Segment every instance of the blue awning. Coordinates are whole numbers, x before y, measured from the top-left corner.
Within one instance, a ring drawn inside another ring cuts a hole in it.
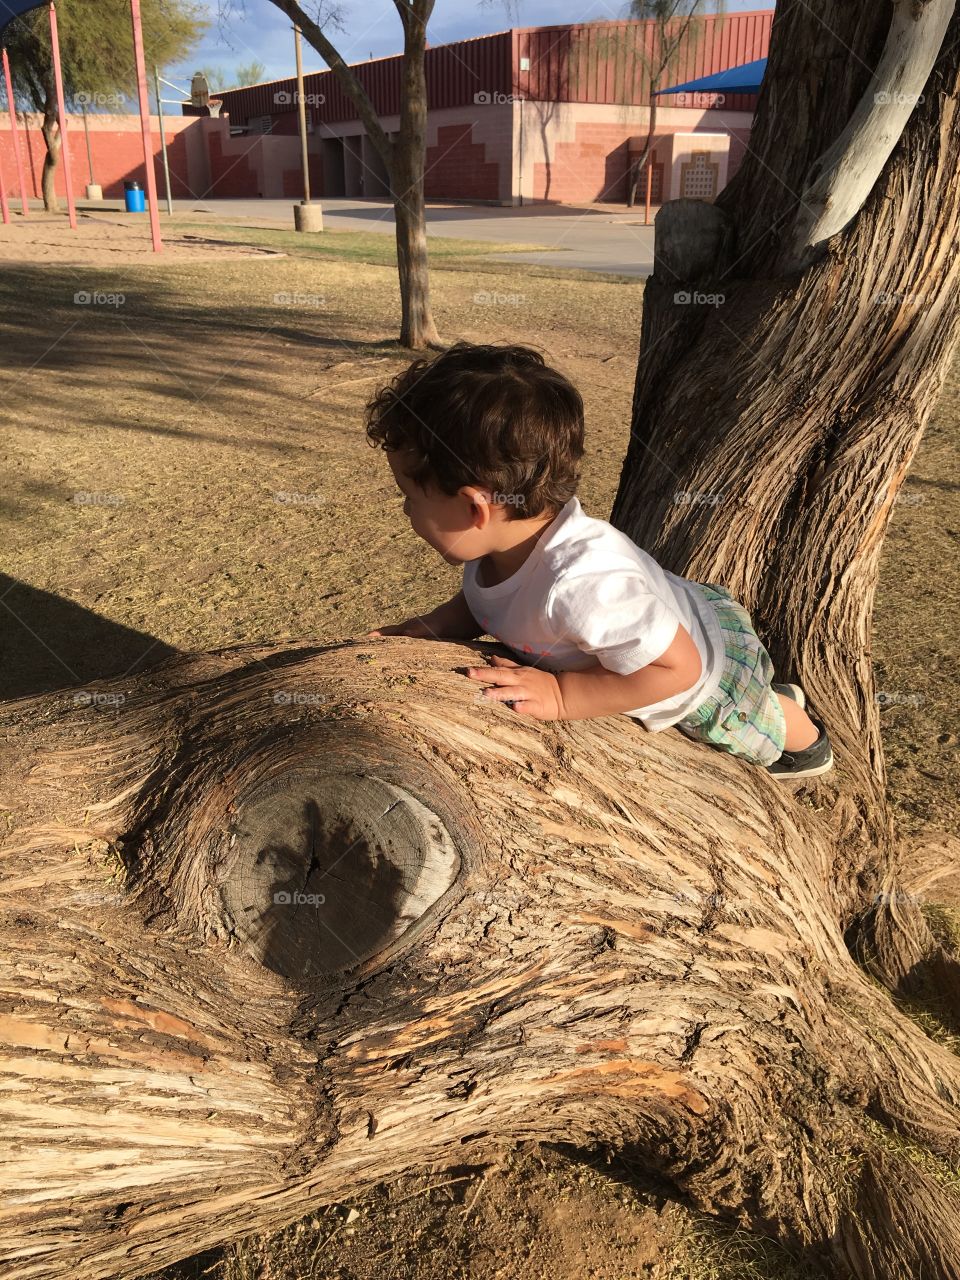
[[[766,57],[739,66],[730,68],[715,74],[656,91],[655,96],[684,93],[755,93],[759,91],[767,63]]]

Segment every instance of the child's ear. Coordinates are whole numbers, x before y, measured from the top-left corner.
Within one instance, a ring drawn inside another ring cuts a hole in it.
[[[474,527],[484,529],[495,516],[495,505],[493,501],[493,493],[488,489],[478,486],[462,486],[457,492],[470,502]]]

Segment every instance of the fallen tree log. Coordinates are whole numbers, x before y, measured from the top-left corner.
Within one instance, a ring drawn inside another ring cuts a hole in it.
[[[11,704],[3,799],[15,822],[3,850],[3,1130],[9,1142],[0,1219],[7,1275],[132,1276],[227,1238],[270,1226],[424,1161],[463,1160],[487,1138],[555,1140],[627,1150],[698,1206],[849,1263],[852,1275],[887,1274],[864,1260],[896,1257],[907,1275],[923,1264],[950,1276],[953,1196],[903,1156],[892,1158],[865,1120],[870,1115],[950,1163],[957,1159],[960,1061],[901,1015],[849,957],[840,926],[849,890],[836,887],[836,837],[820,804],[798,804],[789,787],[669,733],[650,736],[623,717],[576,723],[520,721],[507,707],[482,704],[458,665],[476,660],[476,648],[391,638],[318,649],[241,649],[174,659],[135,680],[106,682],[86,707],[69,691]],[[922,1231],[902,1236],[905,1184]]]

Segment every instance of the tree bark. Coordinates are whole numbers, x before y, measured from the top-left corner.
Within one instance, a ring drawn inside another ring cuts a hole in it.
[[[795,255],[794,228],[808,217],[796,195],[819,168],[817,154],[841,132],[863,92],[874,93],[869,70],[881,55],[890,20],[887,10],[822,1],[816,13],[802,6],[776,15],[767,76],[750,150],[740,171],[713,206],[693,201],[674,201],[657,214],[655,275],[647,284],[630,442],[611,519],[676,572],[723,582],[754,612],[782,674],[799,677],[830,729],[844,784],[834,815],[864,882],[849,882],[851,921],[862,890],[880,891],[893,846],[870,654],[872,606],[883,536],[896,497],[945,378],[960,329],[960,277],[953,248],[958,233],[958,20],[954,18],[921,101],[863,209],[802,274],[785,268]],[[842,75],[822,85],[790,72],[800,48],[815,62],[838,42],[854,51]],[[767,170],[775,148],[779,181],[771,184]],[[784,130],[783,119],[807,121],[806,130]]]
[[[59,161],[62,143],[59,121],[55,86],[50,71],[49,83],[45,86],[46,92],[41,129],[46,148],[41,177],[41,189],[45,212],[56,212],[60,206],[55,189],[56,172]]]
[[[476,661],[477,647],[394,638],[315,649],[249,647],[175,659],[137,678],[100,683],[80,706],[71,690],[8,704],[2,799],[11,826],[3,847],[3,1130],[6,1140],[0,1254],[8,1277],[121,1277],[145,1272],[232,1237],[271,1227],[421,1163],[469,1160],[489,1138],[556,1140],[629,1151],[692,1203],[828,1260],[838,1276],[956,1275],[957,1209],[948,1191],[875,1135],[885,1123],[944,1164],[957,1158],[960,1061],[900,1014],[851,959],[841,933],[848,889],[835,881],[836,837],[830,819],[764,775],[670,733],[651,736],[625,717],[540,724],[480,701],[456,665]],[[891,1171],[917,1195],[907,1204],[888,1205]],[[899,1236],[905,1214],[926,1229]]]
[[[401,305],[400,345],[416,350],[442,346],[431,312],[424,193],[427,102],[424,66],[427,25],[435,0],[394,0],[405,33],[399,129],[395,142],[383,130],[374,105],[357,77],[325,35],[321,27],[305,13],[296,0],[272,0],[300,28],[307,39],[326,61],[355,105],[366,132],[385,165],[389,178],[394,207]]]
[[[953,19],[923,94],[864,207],[800,271],[792,269],[811,172],[852,115],[882,54],[889,23],[879,8],[821,2],[778,10],[752,156],[715,206],[683,200],[658,214],[655,275],[647,287],[631,440],[612,519],[669,568],[725,584],[750,606],[783,674],[799,676],[834,739],[838,771],[798,790],[670,732],[650,736],[627,717],[540,724],[480,700],[458,668],[486,648],[390,638],[312,648],[246,648],[178,658],[140,676],[9,704],[3,744],[0,1059],[4,1076],[0,1256],[10,1277],[131,1277],[250,1231],[267,1230],[422,1163],[462,1163],[490,1141],[549,1140],[620,1150],[667,1182],[685,1202],[777,1239],[841,1280],[960,1275],[960,1208],[951,1186],[960,1154],[960,1059],[897,1010],[893,997],[932,973],[956,994],[958,959],[936,942],[900,881],[870,666],[870,615],[883,531],[958,337],[960,19]],[[802,71],[844,45],[853,52],[842,76],[816,82]],[[724,302],[674,301],[676,293],[722,293]],[[780,183],[763,173],[776,153]]]

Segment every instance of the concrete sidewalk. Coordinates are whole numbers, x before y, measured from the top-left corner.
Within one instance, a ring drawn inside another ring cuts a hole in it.
[[[432,202],[427,205],[427,237],[443,236],[501,243],[530,243],[544,246],[543,251],[503,254],[491,253],[492,258],[645,277],[653,271],[653,225],[644,226],[644,210],[605,205],[499,207]],[[201,200],[174,200],[174,216],[177,221],[223,221],[293,230],[293,200]],[[325,225],[334,230],[371,231],[394,235],[393,205],[386,200],[341,198],[321,200]],[[122,201],[111,200],[92,205],[80,200],[77,207],[93,214],[98,210],[122,210]],[[166,210],[161,197],[160,208]]]

